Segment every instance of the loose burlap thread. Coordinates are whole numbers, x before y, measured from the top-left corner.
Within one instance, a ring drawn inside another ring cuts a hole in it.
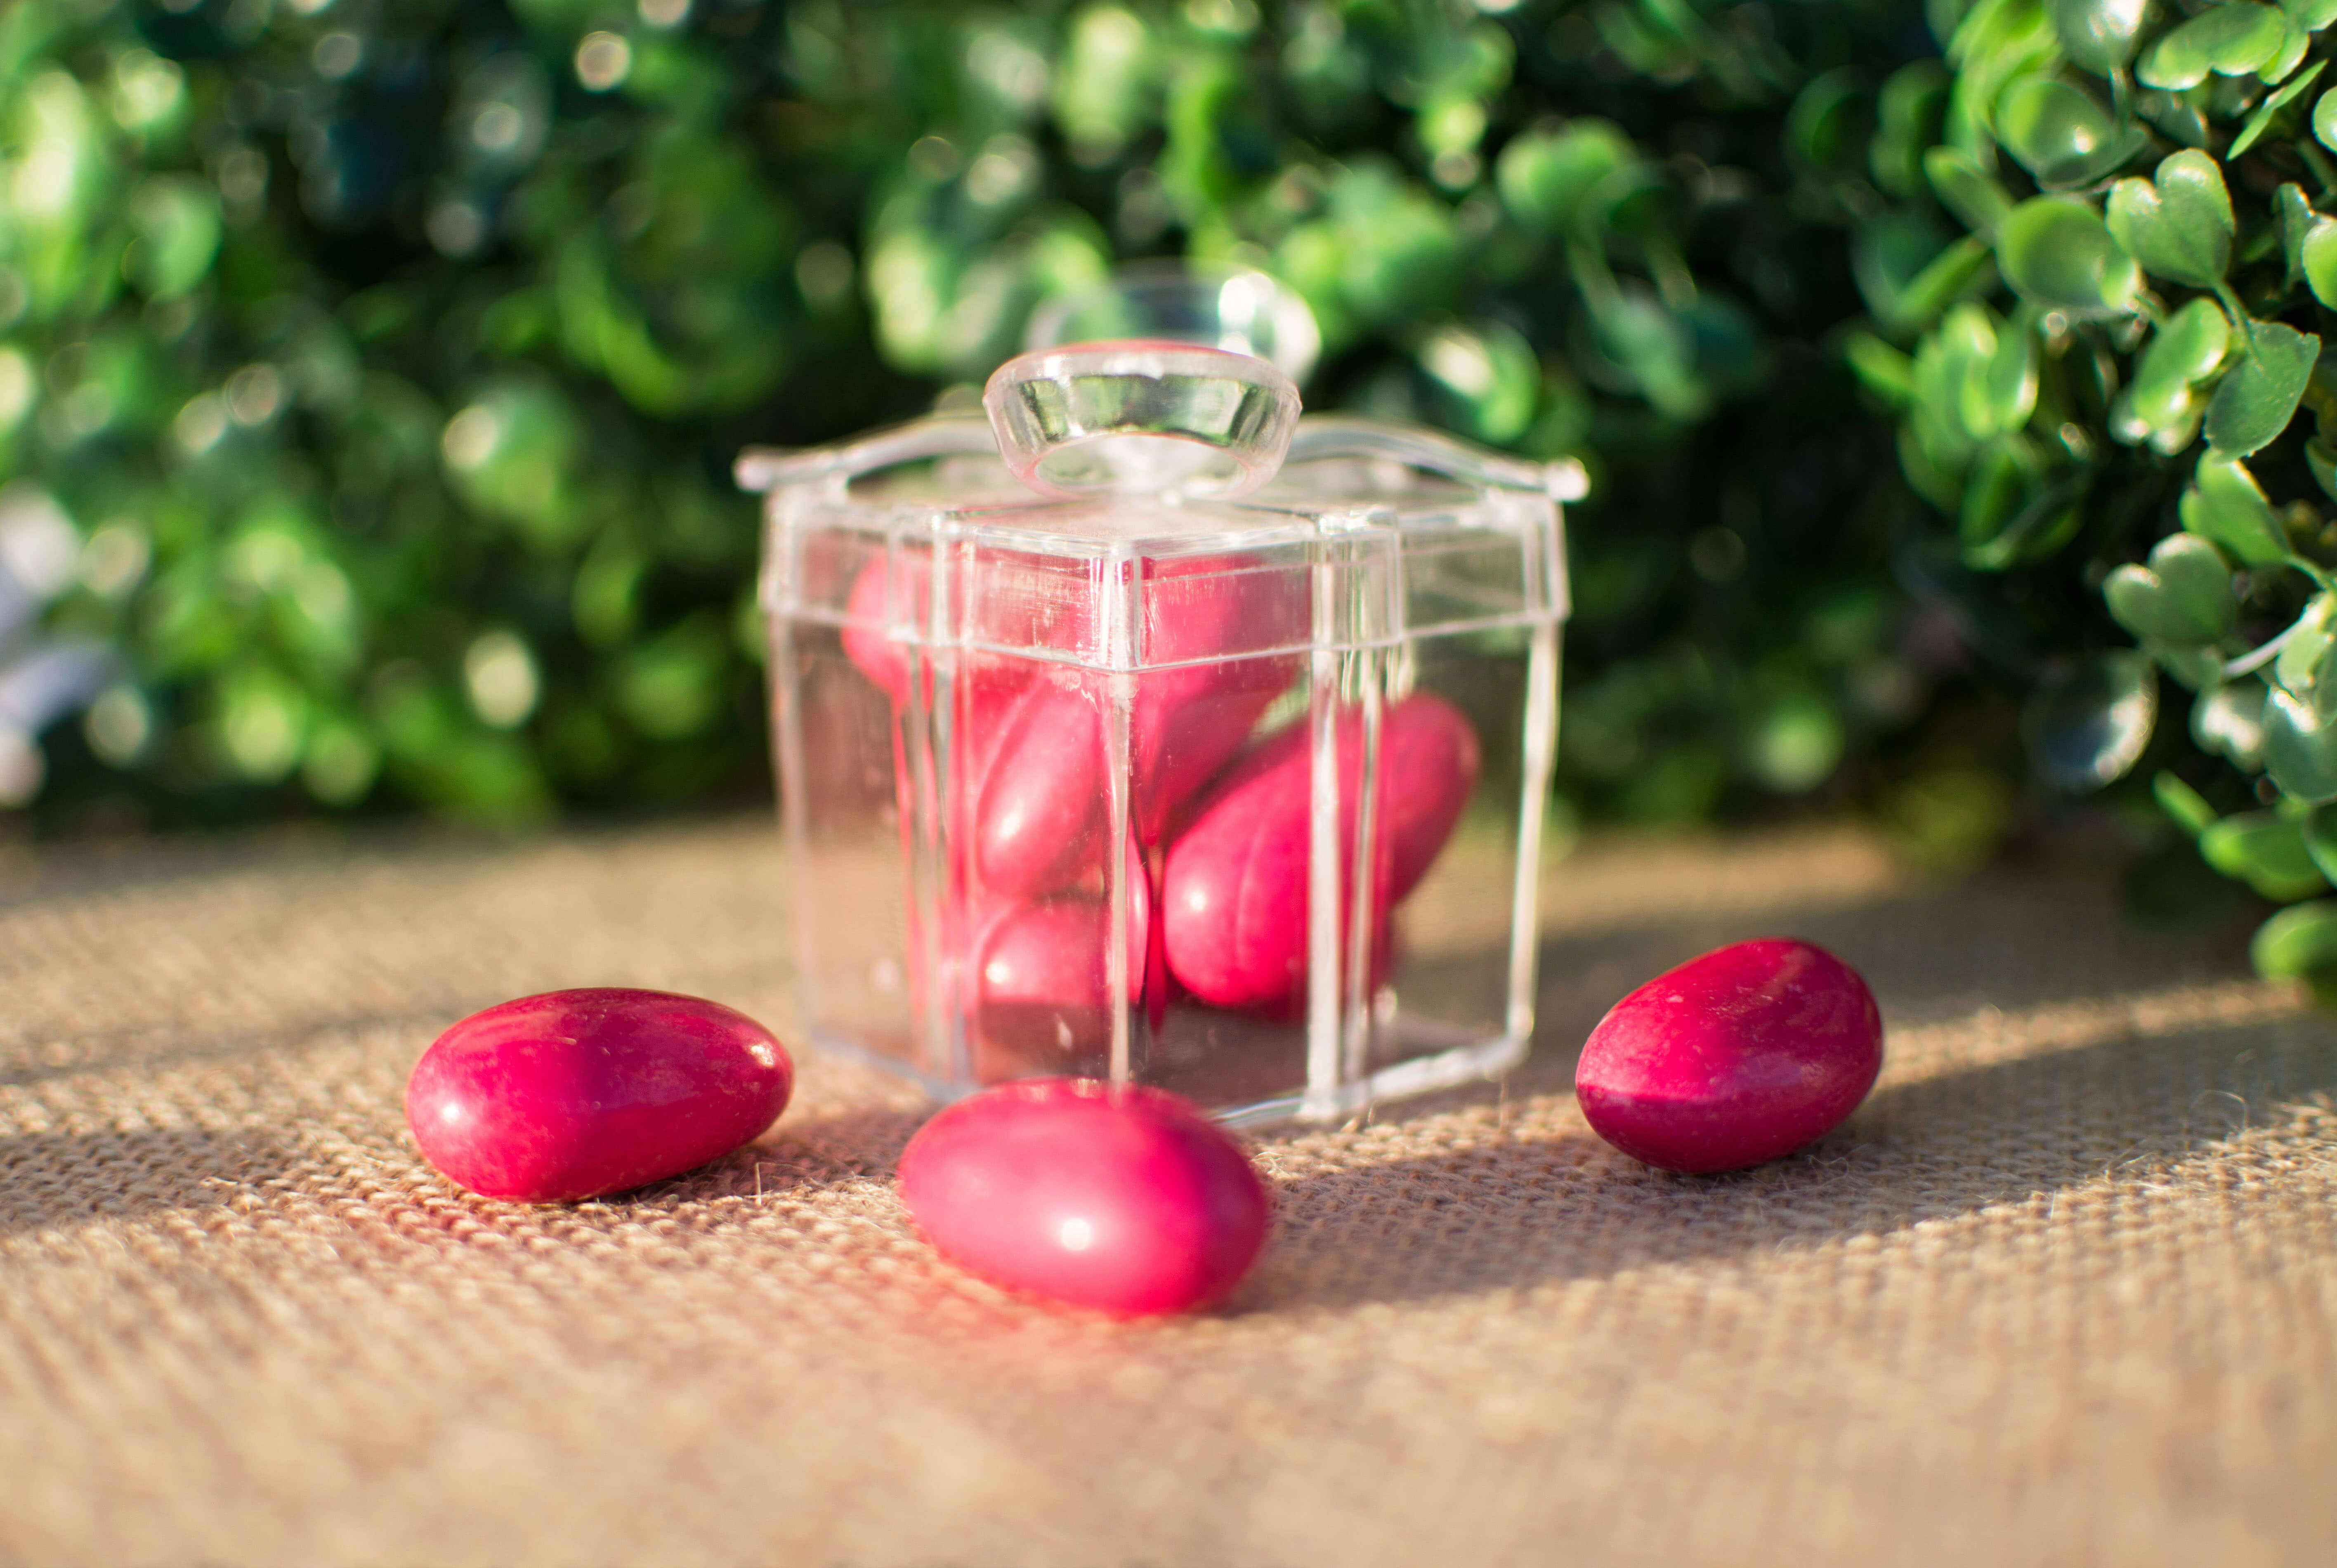
[[[1186,1321],[1119,1326],[1038,1309],[957,1274],[915,1236],[889,1183],[920,1102],[885,1078],[801,1052],[797,1103],[760,1143],[700,1172],[612,1201],[536,1210],[472,1199],[419,1163],[398,1110],[412,1060],[455,1016],[511,995],[577,984],[656,985],[789,1019],[784,879],[775,833],[757,820],[507,845],[267,842],[24,856],[0,869],[0,1563],[32,1565],[1121,1565],[2293,1563],[2328,1561],[2335,1541],[2337,1030],[2292,990],[2249,980],[2232,943],[2150,938],[2117,924],[2100,877],[2012,869],[1952,887],[1914,883],[1854,833],[1592,848],[1550,872],[1538,1054],[1508,1082],[1394,1107],[1351,1128],[1270,1130],[1255,1145],[1279,1196],[1276,1248],[1226,1308]],[[1826,942],[1868,974],[1892,1027],[1884,1079],[1852,1122],[1803,1156],[1733,1178],[1681,1180],[1639,1167],[1589,1135],[1568,1092],[1573,1051],[1604,1008],[1638,980],[1720,940],[1783,931]]]

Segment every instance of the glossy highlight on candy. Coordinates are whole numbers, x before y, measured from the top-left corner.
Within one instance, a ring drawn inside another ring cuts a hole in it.
[[[406,1120],[425,1157],[447,1177],[482,1196],[542,1203],[572,1201],[641,1186],[719,1158],[760,1135],[784,1110],[792,1090],[792,1061],[775,1037],[753,1019],[713,1002],[676,994],[626,988],[586,988],[521,997],[469,1015],[444,1032],[416,1064],[406,1092]]]
[[[1001,1286],[1060,1303],[1124,1318],[1181,1312],[1220,1299],[1240,1281],[1263,1250],[1271,1220],[1271,1196],[1238,1144],[1188,1101],[1155,1089],[1048,1077],[1004,1084],[945,1107],[913,1137],[899,1163],[899,1191],[918,1227],[946,1258]]]
[[[1857,973],[1826,950],[1799,940],[1770,938],[1738,943],[1707,953],[1646,983],[1617,1004],[1591,1033],[1577,1067],[1577,1097],[1591,1127],[1623,1152],[1668,1171],[1696,1175],[1743,1168],[1782,1157],[1822,1136],[1851,1114],[1871,1088],[1882,1064],[1882,1024],[1873,995]]]

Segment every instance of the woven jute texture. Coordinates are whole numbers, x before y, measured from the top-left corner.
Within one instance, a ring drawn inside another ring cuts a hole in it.
[[[713,1168],[618,1200],[543,1210],[471,1199],[419,1163],[398,1112],[406,1071],[445,1024],[505,995],[577,984],[638,984],[710,995],[779,1024],[790,1015],[777,835],[755,820],[511,845],[263,842],[0,858],[0,1563],[34,1568],[899,1565],[1288,1568],[1316,1564],[2303,1564],[2337,1561],[2337,1028],[2290,990],[2249,980],[2231,940],[2171,942],[2120,927],[2101,877],[2013,868],[1948,887],[1914,883],[1855,835],[1592,847],[1550,873],[1541,1044],[1511,1081],[1386,1110],[1356,1127],[1267,1132],[1255,1144],[1280,1200],[1276,1245],[1228,1307],[1188,1321],[1120,1326],[1036,1309],[957,1274],[919,1240],[889,1181],[920,1105],[887,1079],[804,1054],[797,1102],[761,1143]],[[1887,1071],[1866,1107],[1814,1151],[1761,1171],[1705,1181],[1652,1173],[1591,1136],[1568,1093],[1574,1049],[1605,1007],[1641,978],[1724,939],[1774,932],[1821,940],[1869,975],[1890,1023]]]

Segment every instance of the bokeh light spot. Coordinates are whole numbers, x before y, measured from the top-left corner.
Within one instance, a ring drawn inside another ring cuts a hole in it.
[[[618,86],[629,76],[632,62],[631,45],[621,35],[601,30],[589,34],[579,44],[575,57],[575,69],[579,80],[589,92],[607,92]]]

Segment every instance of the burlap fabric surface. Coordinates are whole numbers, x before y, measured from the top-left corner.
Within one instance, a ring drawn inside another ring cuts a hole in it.
[[[253,844],[0,860],[0,1563],[31,1565],[971,1565],[2313,1563],[2337,1559],[2335,1025],[2244,973],[2229,944],[2168,943],[2120,928],[2100,879],[2010,870],[1950,888],[1914,885],[1853,836],[1589,849],[1551,875],[1542,1045],[1511,1083],[1386,1111],[1365,1125],[1260,1137],[1281,1203],[1276,1248],[1229,1308],[1183,1322],[1119,1327],[1035,1310],[956,1274],[917,1240],[888,1183],[918,1105],[887,1081],[807,1055],[797,1104],[761,1144],[715,1168],[618,1201],[538,1210],[470,1199],[418,1164],[397,1110],[404,1073],[440,1027],[474,1007],[527,990],[608,982],[682,988],[784,1021],[788,994],[777,836],[760,821],[498,848]],[[1568,1092],[1573,1051],[1603,1008],[1638,980],[1720,939],[1772,932],[1809,935],[1864,969],[1892,1024],[1883,1083],[1850,1124],[1807,1155],[1731,1179],[1677,1180],[1635,1165],[1588,1133]]]

